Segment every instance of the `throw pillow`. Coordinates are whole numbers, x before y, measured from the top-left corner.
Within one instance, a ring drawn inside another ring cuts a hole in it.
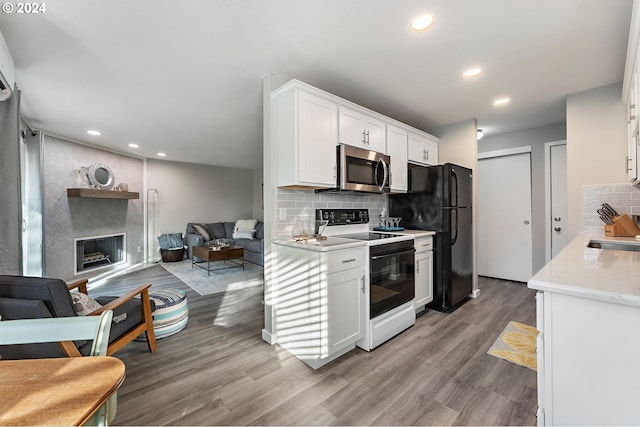
[[[102,307],[103,306],[87,295],[81,292],[71,292],[73,303],[74,310],[78,316],[84,316]],[[126,312],[119,315],[114,315],[112,319],[112,323],[119,323],[127,319],[127,314]]]
[[[255,230],[251,229],[235,229],[232,235],[233,240],[234,239],[253,239],[255,234]]]
[[[235,229],[249,229],[254,230],[257,222],[257,220],[253,219],[241,219],[236,221],[235,225]]]
[[[242,239],[240,238],[249,239],[253,239],[255,234],[255,227],[258,220],[252,219],[247,220],[241,219],[236,221],[232,237],[234,239]]]
[[[87,295],[81,292],[71,292],[73,303],[74,310],[78,316],[84,316],[102,307],[99,303],[91,298]]]
[[[204,238],[205,242],[208,241],[212,240],[211,234],[208,228],[205,224],[192,224],[193,229]]]

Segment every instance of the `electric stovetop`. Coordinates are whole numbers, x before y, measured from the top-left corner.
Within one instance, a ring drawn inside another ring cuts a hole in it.
[[[403,235],[393,234],[388,234],[369,232],[361,232],[363,233],[343,234],[338,235],[335,237],[347,238],[351,239],[371,241],[391,238],[404,237]]]

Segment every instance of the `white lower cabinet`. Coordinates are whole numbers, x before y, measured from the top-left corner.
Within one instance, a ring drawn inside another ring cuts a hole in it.
[[[427,304],[433,301],[433,241],[431,236],[414,239],[416,251],[415,256],[415,295],[414,306],[416,310],[421,310]]]
[[[537,352],[538,372],[538,425],[640,425],[640,406],[638,402],[638,389],[640,382],[640,341],[637,336],[640,323],[640,307],[548,291],[537,293],[537,327],[539,331]]]
[[[328,329],[326,357],[335,354],[345,347],[363,337],[363,308],[365,279],[364,270],[360,268],[356,268],[326,276],[327,306],[327,325]]]
[[[276,253],[275,290],[276,310],[275,308],[276,338],[278,344],[315,369],[320,367],[355,347],[355,343],[364,336],[365,285],[365,246],[339,250],[322,252],[284,245],[277,245]]]

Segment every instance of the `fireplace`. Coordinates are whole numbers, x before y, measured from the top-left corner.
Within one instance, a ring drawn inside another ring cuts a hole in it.
[[[75,268],[73,273],[77,274],[99,269],[106,268],[126,262],[126,233],[117,234],[80,238],[74,239]]]

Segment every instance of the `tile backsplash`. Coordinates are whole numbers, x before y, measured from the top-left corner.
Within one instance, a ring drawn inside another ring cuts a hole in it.
[[[595,235],[604,235],[604,225],[596,211],[605,202],[612,206],[618,213],[640,216],[640,188],[629,184],[609,184],[607,185],[586,185],[582,187],[583,212],[582,213],[582,228],[584,233]]]
[[[370,225],[378,222],[382,210],[386,205],[386,196],[379,194],[354,194],[316,193],[312,190],[288,189],[278,188],[275,217],[278,218],[277,234],[283,238],[290,238],[294,230],[313,226],[315,222],[315,210],[321,208],[348,209],[369,209]],[[286,219],[280,219],[280,208],[286,209]]]

